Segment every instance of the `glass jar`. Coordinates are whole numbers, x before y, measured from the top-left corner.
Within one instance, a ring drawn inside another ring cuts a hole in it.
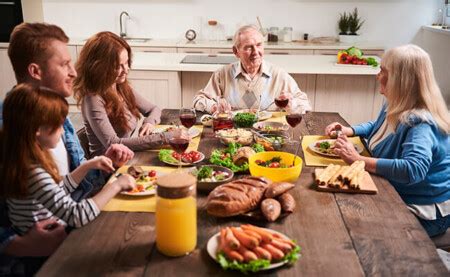
[[[292,36],[293,28],[291,27],[284,27],[283,30],[283,41],[286,42],[292,42]]]
[[[268,41],[271,42],[278,42],[279,36],[278,38],[279,34],[279,28],[277,27],[271,27],[269,30]]]
[[[195,249],[197,241],[197,217],[196,194],[196,178],[191,174],[181,170],[159,177],[157,183],[156,216],[156,244],[158,251],[167,256],[173,257],[187,255]]]
[[[213,114],[213,130],[214,132],[225,129],[229,129],[233,128],[233,116],[231,112],[232,111],[218,111]]]

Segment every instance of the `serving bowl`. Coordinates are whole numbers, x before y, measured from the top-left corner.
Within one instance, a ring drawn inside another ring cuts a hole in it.
[[[288,136],[281,133],[280,134],[276,133],[255,133],[254,136],[255,142],[262,145],[266,151],[276,151],[281,150],[282,147],[289,141],[289,137]]]
[[[234,142],[238,143],[245,146],[250,145],[253,141],[253,133],[247,130],[238,128],[239,129],[231,129],[221,130],[216,132],[216,137],[218,137],[223,144],[227,145]]]
[[[254,124],[253,124],[252,128],[257,131],[259,132],[270,133],[280,134],[288,131],[289,130],[289,126],[288,125],[281,122],[258,122]]]
[[[263,152],[257,153],[249,157],[249,168],[251,176],[261,177],[265,177],[275,182],[295,182],[298,178],[302,170],[302,166],[303,160],[298,156],[296,157],[295,162],[293,167],[281,168],[275,168],[265,167],[258,165],[255,161],[259,160],[264,161],[270,160],[275,157],[280,157],[282,162],[288,165],[291,165],[294,159],[295,155],[287,152],[269,151],[271,152]]]
[[[211,191],[216,187],[223,184],[231,181],[234,176],[234,173],[229,169],[225,167],[216,165],[203,165],[206,166],[211,167],[214,171],[218,171],[227,172],[229,176],[229,177],[223,180],[219,181],[212,182],[206,181],[197,181],[197,189],[200,191],[207,192]]]

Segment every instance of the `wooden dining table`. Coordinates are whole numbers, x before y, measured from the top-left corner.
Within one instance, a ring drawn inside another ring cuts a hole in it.
[[[102,276],[109,275],[124,276],[227,276],[236,275],[236,271],[225,271],[207,254],[206,245],[209,239],[223,227],[250,223],[278,231],[296,240],[301,247],[301,257],[293,264],[257,273],[270,276],[448,276],[448,272],[438,255],[434,245],[416,218],[408,209],[391,184],[385,179],[376,175],[371,175],[378,189],[378,193],[373,195],[320,192],[315,190],[313,176],[314,167],[303,166],[303,170],[291,193],[295,199],[297,207],[294,213],[273,223],[251,220],[244,217],[218,218],[208,215],[205,209],[207,194],[197,193],[197,225],[198,229],[196,249],[188,255],[176,258],[166,257],[158,252],[155,241],[155,214],[135,212],[102,212],[99,217],[87,225],[71,232],[63,243],[38,272],[38,276]],[[324,129],[329,123],[337,121],[348,127],[347,122],[337,113],[310,112],[304,115],[302,123],[294,129],[295,136],[324,134]],[[204,128],[201,137],[199,150],[208,157],[213,149],[225,147],[215,137],[211,128]],[[145,151],[137,152],[129,164],[164,166],[158,159],[157,152]],[[162,110],[162,125],[178,121],[178,110]],[[291,152],[295,151],[295,146],[285,146],[284,151]],[[207,159],[202,163],[208,163]]]

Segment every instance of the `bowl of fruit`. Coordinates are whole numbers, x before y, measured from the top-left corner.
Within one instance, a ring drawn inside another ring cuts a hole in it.
[[[257,153],[249,157],[249,169],[252,176],[262,177],[266,177],[275,182],[295,182],[300,175],[302,169],[302,165],[303,161],[300,157],[290,153],[274,151],[264,152]]]

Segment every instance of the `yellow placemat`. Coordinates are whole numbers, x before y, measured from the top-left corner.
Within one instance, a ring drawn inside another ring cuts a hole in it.
[[[286,123],[286,119],[285,118],[286,112],[280,112],[274,111],[276,112],[272,112],[272,117],[264,121],[277,122]]]
[[[106,206],[101,211],[114,211],[137,212],[155,212],[156,199],[155,195],[147,196],[133,196],[118,194],[108,202]],[[170,167],[146,166],[140,166],[146,171],[155,170],[159,172],[169,173],[177,169]],[[126,173],[129,166],[123,166],[117,170],[117,173]],[[108,182],[109,183],[117,177],[112,176]]]
[[[329,158],[318,154],[310,150],[308,146],[313,143],[319,140],[326,139],[330,138],[326,136],[312,136],[306,135],[308,136],[303,136],[302,145],[305,161],[306,166],[326,166],[332,163],[339,165],[347,165],[342,159],[334,158]],[[361,155],[365,156],[370,157],[369,153],[366,149],[361,141],[360,137],[349,137],[348,139],[354,144],[356,144],[364,149]]]
[[[198,129],[200,133],[201,134],[196,137],[192,139],[191,140],[188,147],[186,151],[197,151],[197,150],[199,146],[201,135],[203,131],[203,126],[201,125],[194,125],[192,128]],[[164,129],[169,127],[173,127],[173,125],[158,125],[157,124],[156,129]],[[159,151],[159,149],[152,149],[154,150],[149,150],[152,151]]]

